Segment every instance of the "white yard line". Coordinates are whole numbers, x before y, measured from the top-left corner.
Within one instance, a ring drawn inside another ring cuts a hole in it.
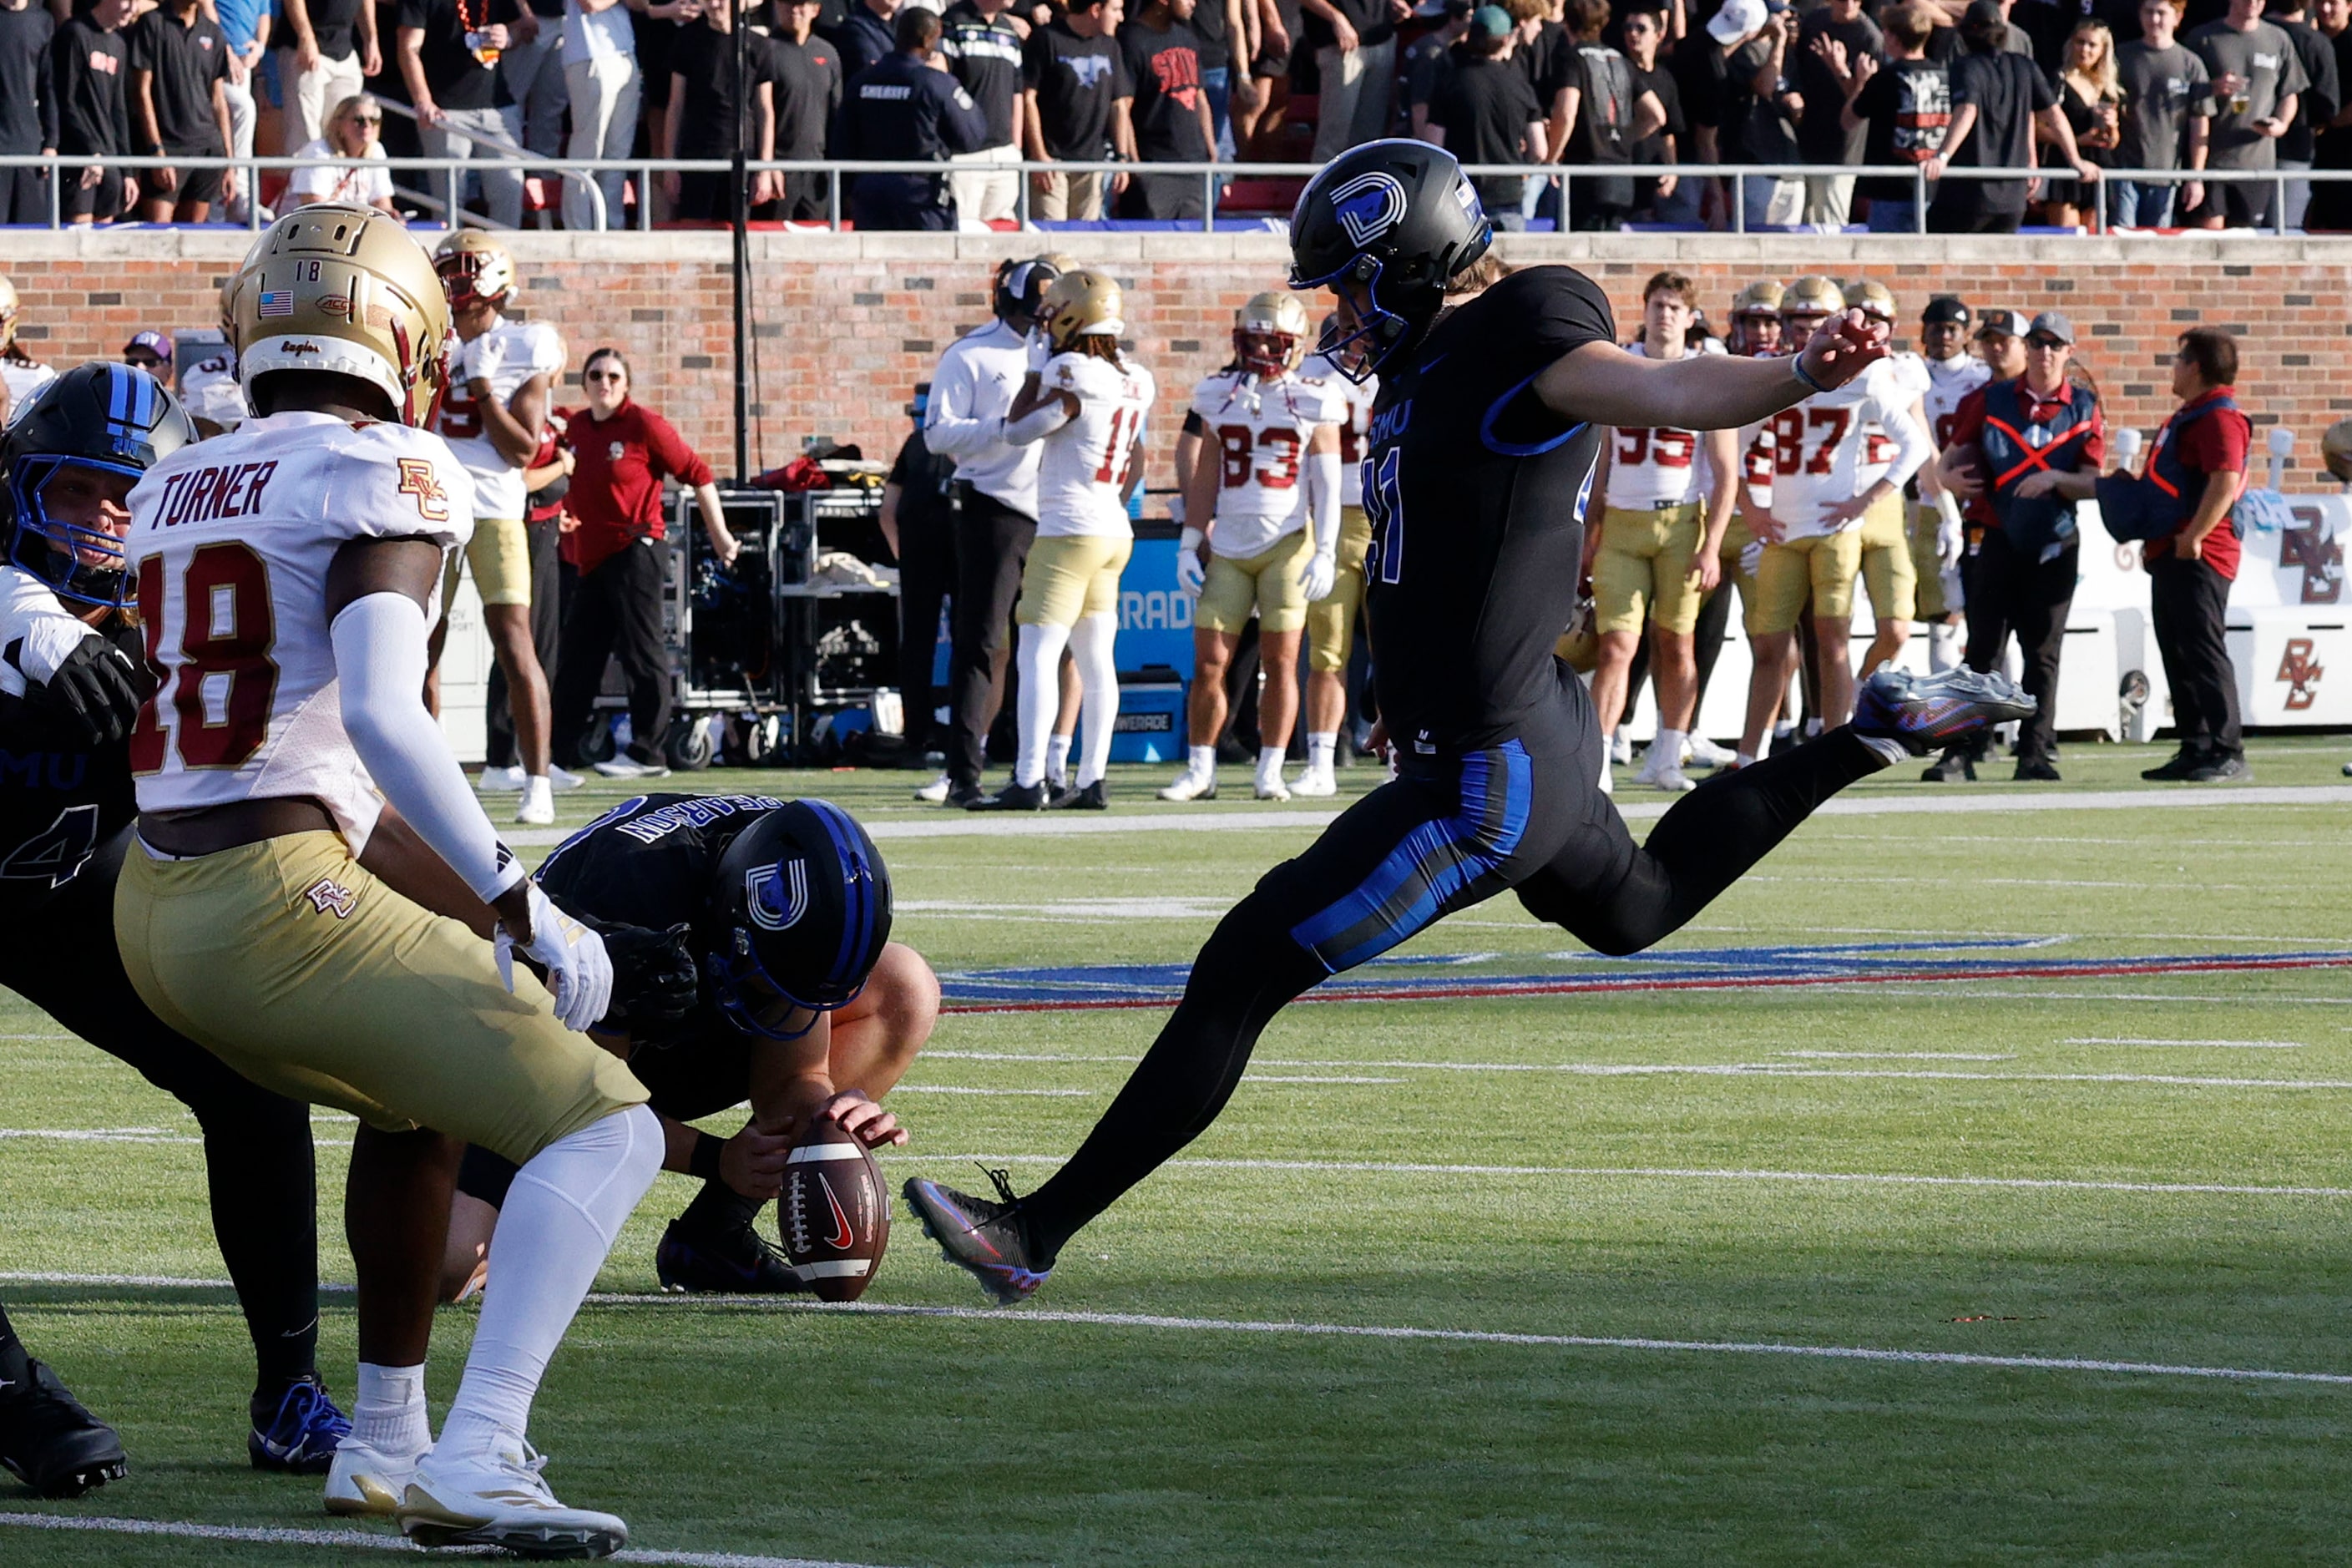
[[[301,1529],[224,1526],[186,1521],[11,1511],[0,1512],[0,1527],[226,1542],[370,1550],[425,1555],[425,1550],[397,1535],[345,1529]],[[867,1568],[864,1565],[832,1561],[731,1553],[625,1549],[608,1560],[615,1563],[670,1565],[674,1568]],[[431,1556],[490,1556],[508,1563],[515,1560],[487,1548]]]
[[[2179,1039],[2145,1037],[2069,1037],[2061,1043],[2070,1045],[2246,1049],[2302,1049],[2302,1043],[2270,1040]]]

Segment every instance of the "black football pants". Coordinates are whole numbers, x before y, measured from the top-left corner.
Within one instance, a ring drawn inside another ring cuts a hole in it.
[[[121,963],[112,919],[114,883],[131,831],[128,829],[96,852],[76,878],[37,909],[16,919],[40,939],[0,945],[0,981],[76,1035],[120,1059],[189,1108],[202,1133],[215,1238],[237,1292],[257,1355],[259,1389],[265,1392],[314,1371],[318,1327],[315,1170],[308,1107],[255,1086],[204,1048],[172,1031],[141,1003]],[[120,1200],[117,1193],[87,1194],[94,1204]]]
[[[2168,679],[2182,753],[2201,761],[2221,762],[2243,757],[2237,680],[2226,641],[2226,603],[2231,583],[2202,560],[2184,561],[2168,552],[2150,564],[2152,627]]]
[[[672,704],[663,627],[663,571],[669,545],[660,540],[634,542],[579,577],[565,612],[552,698],[551,756],[567,767],[580,765],[579,745],[592,721],[608,658],[618,658],[627,689],[635,750],[645,762],[661,758]]]
[[[953,597],[950,689],[951,715],[948,771],[955,786],[977,785],[984,768],[989,703],[995,654],[1008,646],[1010,619],[1018,596],[1026,557],[1036,533],[1036,521],[966,483],[958,482],[957,578]],[[1006,701],[1012,698],[1009,671]]]
[[[1653,945],[1686,923],[1833,794],[1886,763],[1847,728],[1704,784],[1680,799],[1638,847],[1598,779],[1605,750],[1584,687],[1560,665],[1562,724],[1548,728],[1573,738],[1545,755],[1517,741],[1460,757],[1420,759],[1352,806],[1303,855],[1275,868],[1223,921],[1193,963],[1184,997],[1101,1121],[1068,1163],[1021,1205],[1025,1226],[1045,1264],[1074,1233],[1209,1127],[1238,1083],[1262,1027],[1287,1003],[1320,982],[1390,950],[1444,916],[1511,890],[1529,912],[1604,954],[1628,954]]]
[[[933,680],[940,619],[943,606],[956,595],[958,566],[958,546],[954,512],[940,506],[908,509],[902,503],[899,513],[900,617],[899,676],[905,710],[905,735],[917,755],[930,748],[940,727],[934,716],[941,700]]]
[[[529,619],[534,649],[551,688],[558,667],[559,641],[562,621],[560,584],[560,523],[555,520],[527,525],[532,597]],[[507,680],[502,665],[493,659],[486,697],[486,764],[501,767],[516,765],[519,760]]]
[[[2021,722],[2018,750],[2019,761],[2052,761],[2055,755],[2055,710],[2064,634],[2079,569],[2079,546],[2071,544],[2049,561],[2031,561],[2011,545],[2003,531],[1989,527],[1967,578],[1967,623],[1966,664],[1973,670],[1989,673],[2000,669],[2007,639],[2013,635],[2020,645],[2024,691],[2039,702],[2035,715]]]

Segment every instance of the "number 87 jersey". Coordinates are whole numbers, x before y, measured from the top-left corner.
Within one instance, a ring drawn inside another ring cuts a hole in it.
[[[152,468],[131,493],[126,555],[134,577],[148,660],[161,686],[129,740],[130,758],[142,811],[183,810],[257,798],[312,796],[330,810],[356,853],[373,826],[380,803],[342,728],[327,605],[327,570],[343,543],[360,538],[426,538],[447,551],[468,539],[473,510],[471,479],[440,437],[402,426],[289,411],[247,422],[235,433],[183,448]]]

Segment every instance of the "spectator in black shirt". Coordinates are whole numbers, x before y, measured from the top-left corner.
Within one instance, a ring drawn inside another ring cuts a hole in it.
[[[1016,169],[990,166],[1018,164],[1024,138],[1022,82],[1024,36],[1010,14],[1011,0],[961,0],[944,13],[940,51],[953,75],[979,107],[988,124],[988,141],[979,151],[955,154],[950,161],[966,169],[950,177],[960,221],[1009,219],[1017,216],[1020,176]]]
[[[1247,56],[1247,26],[1242,0],[1199,0],[1190,23],[1198,41],[1202,86],[1210,108],[1212,122],[1211,144],[1218,147],[1221,157],[1231,159],[1235,152],[1229,139],[1232,79],[1231,62],[1236,49]]]
[[[1118,40],[1134,94],[1124,114],[1114,109],[1115,122],[1124,121],[1130,139],[1124,150],[1139,163],[1215,161],[1213,124],[1199,75],[1198,40],[1189,25],[1196,0],[1150,0],[1118,30]],[[1197,174],[1156,175],[1138,171],[1129,190],[1124,209],[1127,216],[1162,220],[1198,220],[1204,215],[1202,177]]]
[[[2035,130],[2057,146],[2063,160],[2085,183],[2099,179],[2099,171],[2082,157],[2049,81],[2031,58],[2004,49],[2008,25],[1996,0],[1971,0],[1960,30],[1968,50],[1953,66],[1953,121],[1943,146],[1926,166],[1929,179],[1941,181],[1947,167],[2014,168],[2032,165]],[[2013,233],[2025,214],[2027,180],[1954,179],[1941,183],[1928,215],[1929,230],[1947,233]]]
[[[2336,232],[2352,229],[2352,182],[2314,183],[2312,200],[2305,215],[2305,227],[2311,232]],[[2318,0],[2318,29],[2330,44],[2340,89],[2352,79],[2352,0]],[[2346,106],[2331,118],[2315,136],[2314,167],[2329,170],[2352,169],[2352,105]]]
[[[853,0],[845,17],[829,35],[839,52],[845,83],[896,50],[895,19],[900,10],[900,0]]]
[[[1884,65],[1867,55],[1851,63],[1854,92],[1839,110],[1844,123],[1864,131],[1864,163],[1872,168],[1909,168],[1926,164],[1942,147],[1951,121],[1951,87],[1948,68],[1927,58],[1927,46],[1933,28],[1932,14],[1919,5],[1897,5],[1882,13],[1881,21],[1888,52]],[[1919,187],[1910,176],[1877,175],[1859,179],[1855,194],[1867,204],[1866,222],[1873,233],[1916,233],[1919,217]]]
[[[95,0],[57,27],[50,51],[51,81],[58,114],[58,152],[63,155],[121,156],[133,151],[127,108],[128,49],[121,32],[131,14],[131,0]],[[111,220],[128,209],[134,199],[134,181],[119,172],[90,164],[66,181],[60,203],[67,220],[78,224]]]
[[[364,79],[383,72],[373,0],[280,0],[287,27],[278,60],[286,119],[285,145],[296,149],[325,136],[328,118],[339,103],[365,90]]]
[[[1622,55],[1601,41],[1612,17],[1610,0],[1570,0],[1567,14],[1573,41],[1566,80],[1548,138],[1556,133],[1561,139],[1552,152],[1560,163],[1578,165],[1621,165],[1631,162],[1631,145],[1658,130],[1665,121],[1662,105],[1635,88],[1631,67]],[[1633,180],[1623,175],[1602,178],[1580,178],[1570,183],[1569,216],[1572,228],[1588,231],[1615,230],[1631,214],[1634,200]]]
[[[1865,137],[1862,127],[1847,128],[1841,110],[1857,88],[1853,71],[1860,60],[1878,56],[1884,47],[1880,27],[1864,14],[1862,0],[1829,0],[1806,16],[1801,26],[1795,65],[1799,90],[1805,108],[1798,127],[1798,147],[1803,162],[1819,164],[1858,164],[1864,157]],[[1849,219],[1855,182],[1853,176],[1806,176],[1805,223],[1843,226]]]
[[[1546,118],[1525,75],[1511,61],[1517,31],[1508,13],[1491,4],[1475,12],[1467,37],[1457,51],[1455,66],[1432,105],[1423,139],[1444,148],[1464,164],[1542,163],[1548,157]],[[1496,229],[1522,229],[1526,225],[1520,210],[1524,180],[1519,176],[1486,176],[1475,179],[1480,201]]]
[[[1702,140],[1701,160],[1744,164],[1787,163],[1798,161],[1794,118],[1801,106],[1793,81],[1796,19],[1783,0],[1727,0],[1704,30],[1719,53],[1719,64],[1699,56],[1708,73],[1721,72],[1712,103],[1701,110],[1685,81],[1685,95]],[[1802,218],[1804,183],[1793,177],[1758,176],[1739,181],[1747,229],[1792,226]],[[1705,143],[1709,128],[1716,144],[1711,156]]]
[[[2315,165],[2317,132],[2334,121],[2343,106],[2344,94],[2334,46],[2319,29],[2309,25],[2305,0],[2279,0],[2273,7],[2266,7],[2263,18],[2290,37],[2307,84],[2297,99],[2296,111],[2276,150],[2277,166],[2283,170],[2306,171]],[[2312,196],[2312,181],[2291,178],[2286,186],[2285,226],[2292,231],[2303,228]]]
[[[767,49],[773,69],[771,89],[776,121],[775,156],[782,160],[825,158],[830,127],[838,111],[844,89],[838,48],[814,32],[822,0],[786,0],[777,7],[780,25]],[[830,216],[827,176],[817,173],[784,174],[779,200],[760,216],[787,221],[819,221]]]
[[[1707,163],[1723,162],[1725,146],[1734,140],[1730,58],[1749,42],[1766,17],[1760,0],[1751,5],[1727,0],[1711,19],[1676,42],[1667,59],[1689,127],[1693,162]],[[1727,226],[1727,190],[1723,183],[1710,175],[1696,182],[1701,221],[1712,226]]]
[[[1352,146],[1391,134],[1392,82],[1396,74],[1396,24],[1412,15],[1409,0],[1302,0],[1308,42],[1313,47],[1319,83],[1318,117],[1312,158],[1323,163]]]
[[[768,40],[754,34],[745,84],[749,112],[738,116],[735,94],[736,79],[730,0],[707,0],[699,22],[682,30],[670,53],[671,82],[662,139],[662,156],[684,160],[726,160],[734,156],[736,134],[744,135],[746,156],[759,162],[775,157],[774,61]],[[725,173],[668,172],[661,176],[676,220],[689,222],[725,222],[732,218],[731,176]],[[753,174],[746,203],[755,205],[774,199],[780,184],[774,173]]]
[[[952,153],[977,151],[989,133],[985,119],[967,92],[954,81],[939,49],[942,24],[936,13],[910,6],[901,10],[895,28],[898,49],[847,82],[833,137],[833,154],[845,160],[946,162]],[[957,223],[951,193],[944,175],[871,174],[857,176],[851,192],[851,212],[857,227],[877,229],[953,229]]]
[[[1024,57],[1024,123],[1030,162],[1100,161],[1112,150],[1116,127],[1125,121],[1124,105],[1135,92],[1116,36],[1123,17],[1123,0],[1073,0],[1066,13],[1033,33]],[[1105,213],[1105,195],[1117,196],[1125,187],[1124,174],[1108,180],[1099,172],[1062,173],[1049,170],[1034,174],[1033,216],[1046,221],[1100,219]],[[1119,147],[1123,153],[1131,150],[1131,132]]]
[[[899,450],[886,482],[879,517],[881,530],[900,567],[899,680],[904,708],[904,731],[911,749],[920,756],[945,752],[935,712],[946,694],[933,685],[942,608],[952,596],[958,571],[955,506],[952,498],[956,462],[929,451],[923,430],[930,383],[918,383],[908,411],[915,426]]]
[[[142,153],[175,157],[224,157],[229,143],[229,113],[225,89],[229,72],[229,46],[220,26],[204,15],[197,0],[178,0],[143,15],[126,33],[134,111]],[[215,200],[235,198],[236,174],[234,170],[174,168],[166,163],[143,175],[140,217],[149,223],[205,223]]]
[[[1636,140],[1630,148],[1631,162],[1639,166],[1676,163],[1688,132],[1675,76],[1659,65],[1658,53],[1665,39],[1666,14],[1658,10],[1634,9],[1626,14],[1619,26],[1637,98],[1645,93],[1657,101],[1664,119],[1657,131]],[[1701,216],[1695,193],[1685,190],[1676,175],[1642,176],[1635,180],[1634,216],[1659,223],[1696,224]]]
[[[57,24],[46,5],[35,0],[0,0],[0,155],[54,154],[58,136],[57,103],[50,81],[49,53]],[[47,223],[49,216],[48,181],[46,171],[21,167],[0,170],[0,225]]]
[[[1423,139],[1430,106],[1454,67],[1453,50],[1467,36],[1474,0],[1444,0],[1444,25],[1416,40],[1407,50],[1403,71],[1410,134]]]
[[[401,74],[417,119],[424,156],[476,163],[488,217],[500,226],[520,226],[523,189],[522,171],[494,146],[478,139],[487,136],[510,146],[520,144],[521,116],[501,75],[483,58],[506,48],[520,13],[513,0],[399,0],[395,15],[395,49]]]

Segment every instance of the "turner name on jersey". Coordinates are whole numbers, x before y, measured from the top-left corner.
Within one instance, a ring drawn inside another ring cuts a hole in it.
[[[435,426],[475,480],[474,518],[521,520],[525,514],[526,494],[521,468],[510,464],[488,436],[471,384],[483,380],[503,405],[535,375],[560,376],[567,361],[563,342],[551,327],[542,323],[503,320],[461,347]]]
[[[1300,481],[1304,449],[1318,426],[1345,424],[1350,413],[1339,390],[1343,382],[1289,374],[1271,382],[1234,369],[1205,377],[1195,389],[1191,407],[1216,446],[1220,466],[1214,534],[1217,553],[1236,559],[1256,555],[1305,524],[1305,489]]]
[[[326,805],[357,853],[381,805],[342,728],[327,607],[327,569],[342,543],[359,538],[424,538],[447,550],[470,537],[475,504],[471,479],[440,437],[393,424],[348,422],[320,413],[291,412],[246,421],[236,432],[180,449],[154,466],[131,492],[126,556],[133,569],[148,661],[162,684],[130,740],[141,809],[168,812],[257,798],[313,796]]]
[[[1131,533],[1123,496],[1135,443],[1157,393],[1151,374],[1135,363],[1118,364],[1089,355],[1066,352],[1051,358],[1039,375],[1043,388],[1074,395],[1080,404],[1079,415],[1045,439],[1038,474],[1039,534],[1048,536],[1083,535],[1124,537]]]

